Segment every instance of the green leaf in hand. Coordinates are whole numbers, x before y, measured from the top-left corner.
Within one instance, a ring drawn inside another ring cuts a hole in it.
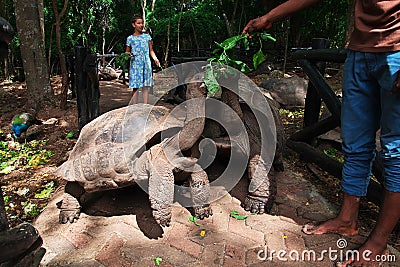
[[[234,36],[227,39],[220,44],[221,48],[222,46],[224,50],[229,50],[233,48],[237,45],[240,40],[248,38],[246,34],[242,34],[240,35]]]
[[[257,53],[256,52],[253,56],[253,61],[254,69],[257,69],[260,64],[265,61],[265,57],[261,49],[262,48],[260,48]]]
[[[265,41],[270,40],[274,41],[275,43],[276,39],[269,34],[264,32],[263,31],[260,35],[260,38]]]
[[[214,74],[213,67],[210,62],[210,64],[206,66],[204,77],[204,82],[207,88],[208,92],[212,93],[210,94],[215,94],[219,89],[220,87],[218,83]]]

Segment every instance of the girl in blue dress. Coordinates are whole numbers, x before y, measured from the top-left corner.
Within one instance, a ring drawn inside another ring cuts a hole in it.
[[[131,56],[129,74],[129,86],[132,90],[132,103],[135,104],[138,102],[138,89],[142,88],[143,94],[143,101],[146,105],[148,102],[148,91],[149,87],[153,86],[152,69],[150,58],[152,58],[157,66],[161,66],[152,46],[152,39],[150,35],[146,33],[143,33],[144,26],[142,17],[138,15],[134,15],[131,22],[135,32],[126,39],[126,52]]]

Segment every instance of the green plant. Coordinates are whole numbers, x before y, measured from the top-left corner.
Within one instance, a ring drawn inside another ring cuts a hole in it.
[[[34,198],[38,198],[42,199],[49,198],[51,194],[54,190],[54,181],[51,181],[45,185],[45,188],[38,193],[35,194]]]
[[[130,55],[126,53],[121,53],[123,54],[120,54],[116,57],[115,62],[117,66],[121,67],[123,71],[127,73],[128,72],[127,63],[130,58]]]
[[[40,214],[41,213],[41,209],[39,209],[37,205],[33,203],[29,202],[21,202],[21,204],[23,207],[24,214],[27,216],[32,216],[34,217]]]
[[[334,148],[328,148],[330,149],[325,149],[324,148],[323,153],[326,155],[337,160],[342,163],[344,162],[344,158],[343,154],[339,152],[339,151]]]
[[[258,45],[259,47],[258,51],[253,56],[253,68],[257,69],[260,64],[266,59],[262,49],[263,41],[271,40],[276,41],[269,33],[254,33],[251,35],[243,34],[231,37],[220,43],[215,42],[217,47],[213,52],[214,56],[208,59],[210,63],[205,66],[205,70],[204,81],[210,94],[214,94],[218,91],[219,87],[218,79],[223,76],[226,78],[230,75],[234,75],[234,71],[226,67],[227,66],[231,67],[244,73],[247,73],[254,70],[242,61],[235,59],[234,50],[237,46],[244,45],[245,50],[249,50],[251,45]]]
[[[17,144],[15,148],[11,148],[10,143],[6,142],[0,141],[0,173],[7,174],[18,168],[31,168],[46,164],[49,160],[49,159],[53,154],[53,152],[41,148],[46,144],[46,141],[41,141],[33,140],[28,143],[24,144],[14,143]]]

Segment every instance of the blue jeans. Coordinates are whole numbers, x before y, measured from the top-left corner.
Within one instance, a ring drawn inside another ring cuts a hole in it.
[[[382,149],[381,152],[384,165],[384,187],[391,192],[400,192],[400,94],[394,95],[390,91],[400,70],[400,51],[385,53],[369,53],[349,51],[344,65],[342,86],[343,92],[341,118],[341,129],[343,145],[344,161],[342,176],[342,190],[350,195],[357,196],[366,196],[371,172],[372,162],[375,156],[376,142],[376,131],[381,128],[380,139]]]

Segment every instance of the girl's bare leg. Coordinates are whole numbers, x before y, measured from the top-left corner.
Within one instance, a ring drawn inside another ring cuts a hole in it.
[[[143,99],[143,103],[146,104],[148,103],[149,92],[148,88],[149,90],[149,87],[143,87],[142,89]]]
[[[139,91],[138,89],[133,89],[132,94],[132,98],[131,102],[132,104],[136,104],[138,103],[138,99]]]

